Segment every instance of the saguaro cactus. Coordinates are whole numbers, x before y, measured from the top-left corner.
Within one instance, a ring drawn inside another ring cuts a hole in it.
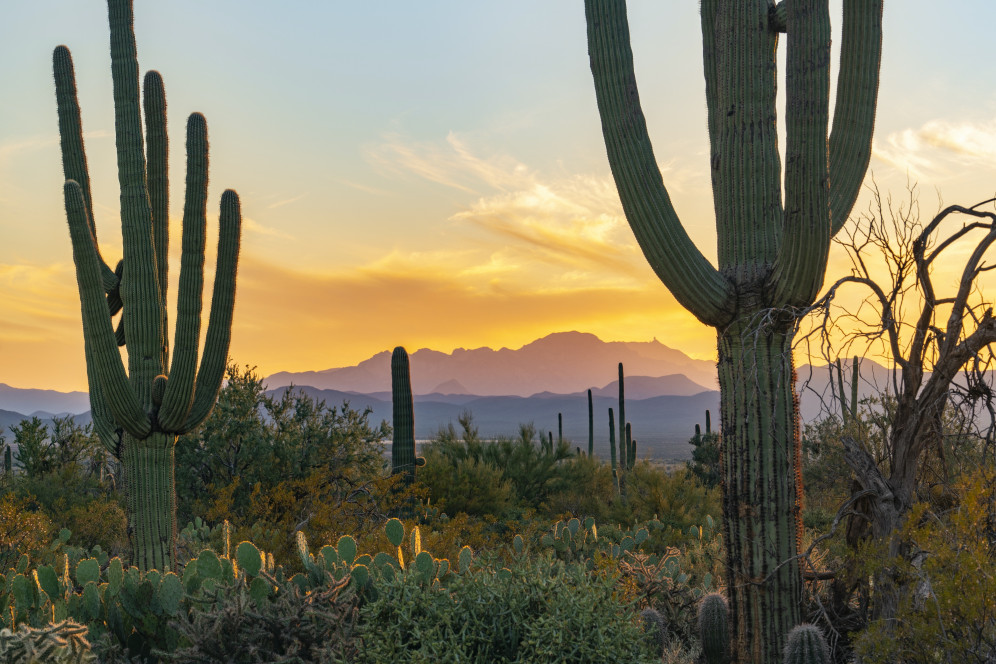
[[[611,467],[616,495],[620,494],[621,487],[620,484],[620,474],[617,467],[617,456],[615,434],[614,412],[611,406],[608,410],[609,442]]]
[[[830,38],[829,0],[744,0],[737,2],[701,1],[701,13],[711,171],[718,243],[718,264],[715,268],[695,246],[679,221],[663,183],[639,101],[624,0],[585,0],[590,62],[608,157],[627,219],[649,263],[677,300],[702,322],[717,328],[721,401],[724,537],[727,548],[734,661],[777,662],[789,629],[801,621],[802,580],[796,556],[801,525],[797,469],[799,462],[798,432],[793,424],[792,348],[794,311],[811,303],[823,283],[830,240],[846,220],[858,194],[870,157],[880,67],[882,0],[844,0],[840,63],[833,126],[828,139]],[[784,198],[776,124],[777,43],[780,32],[787,32],[786,147]]]
[[[589,458],[593,458],[594,440],[594,418],[592,393],[591,389],[587,389],[588,405],[588,429],[589,433],[588,438],[588,454]]]
[[[618,436],[620,448],[620,465],[624,471],[628,468],[629,453],[628,440],[625,434],[626,421],[625,414],[624,368],[621,362],[618,365],[618,397],[619,407]]]
[[[392,455],[392,474],[404,473],[404,481],[409,484],[414,481],[416,466],[425,464],[424,459],[416,456],[414,427],[414,416],[413,395],[411,385],[409,356],[404,348],[400,346],[394,349],[391,362],[392,378],[393,428]]]
[[[175,515],[174,452],[177,436],[199,425],[213,409],[225,370],[229,348],[241,227],[240,202],[234,190],[222,194],[217,266],[206,341],[198,369],[205,240],[208,149],[206,121],[200,113],[191,114],[187,126],[187,178],[175,341],[171,359],[166,327],[168,212],[168,189],[165,97],[160,74],[150,70],[144,82],[146,156],[139,104],[138,66],[131,0],[108,0],[124,258],[112,272],[99,253],[73,68],[69,49],[59,45],[53,56],[65,182],[64,194],[81,302],[89,390],[94,426],[104,446],[122,461],[134,563],[145,569],[170,570],[175,564],[176,519]],[[116,345],[127,342],[127,372]],[[124,306],[117,335],[112,325],[112,316]]]

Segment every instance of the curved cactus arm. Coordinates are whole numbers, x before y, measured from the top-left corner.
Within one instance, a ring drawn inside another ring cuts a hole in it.
[[[193,405],[183,426],[178,433],[188,431],[201,423],[210,413],[217,398],[227,365],[235,298],[237,272],[241,233],[241,214],[238,194],[229,188],[222,193],[217,262],[208,327],[203,354],[197,376]]]
[[[880,72],[883,0],[844,0],[840,63],[833,123],[829,141],[831,236],[838,232],[848,217],[857,197],[870,160]]]
[[[175,431],[184,425],[194,399],[194,383],[196,375],[200,334],[205,246],[206,208],[208,181],[208,147],[206,122],[203,115],[195,113],[190,116],[187,126],[187,167],[180,276],[173,353],[168,382],[159,413],[159,422],[165,431]]]
[[[160,73],[153,70],[146,73],[143,86],[143,106],[146,129],[147,159],[147,182],[152,218],[152,234],[155,251],[157,278],[161,301],[166,304],[168,287],[169,207],[168,162],[168,146],[166,100],[163,82]],[[167,331],[167,307],[161,308],[162,330]],[[164,343],[163,354],[163,366],[168,362],[168,348]]]
[[[815,0],[811,2],[792,1],[787,7],[786,155],[784,220],[782,238],[770,280],[772,291],[771,305],[807,305],[815,299],[823,282],[830,242],[827,128],[829,123],[830,47],[830,21],[828,0]]]
[[[80,186],[84,197],[87,217],[92,237],[96,240],[97,236],[92,205],[91,188],[82,130],[81,115],[71,54],[66,46],[60,45],[53,52],[53,70],[55,79],[61,150],[63,159],[64,179],[76,181]],[[97,247],[103,287],[106,293],[117,287],[119,282],[114,273],[102,258]]]
[[[115,340],[103,293],[99,262],[89,224],[86,218],[85,200],[80,185],[74,181],[67,181],[64,186],[64,195],[80,295],[85,340],[88,356],[94,367],[93,373],[110,412],[117,423],[126,431],[137,438],[144,438],[151,430],[151,423],[130,385]]]
[[[125,272],[121,288],[127,311],[123,318],[125,335],[128,346],[128,371],[130,382],[144,409],[152,410],[152,384],[155,377],[165,372],[162,359],[165,342],[152,233],[152,216],[146,180],[146,168],[140,107],[138,66],[131,0],[108,0],[111,41],[112,72],[115,110],[115,129]]]
[[[93,427],[102,445],[113,455],[120,460],[121,451],[120,447],[121,436],[102,390],[96,368],[96,362],[91,360],[94,353],[92,341],[84,340],[89,394]]]
[[[675,213],[656,162],[639,99],[634,70],[625,3],[618,0],[585,0],[590,64],[595,83],[596,96],[608,158],[626,216],[650,265],[679,302],[704,323],[715,325],[725,324],[732,316],[736,305],[733,285],[712,266],[692,242]]]

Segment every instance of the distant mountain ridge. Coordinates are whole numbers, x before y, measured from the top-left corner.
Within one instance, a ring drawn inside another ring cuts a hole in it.
[[[76,391],[72,392],[61,392],[53,390],[16,388],[0,382],[0,409],[21,413],[38,414],[43,420],[55,415],[79,414],[90,410],[89,396],[87,392]]]
[[[437,393],[527,397],[541,393],[570,394],[605,384],[617,375],[617,364],[622,361],[627,375],[657,378],[672,376],[673,389],[685,395],[717,389],[716,368],[713,362],[694,359],[655,340],[648,342],[605,342],[592,334],[577,332],[561,332],[548,335],[514,350],[506,348],[495,350],[485,347],[470,350],[461,348],[448,353],[422,348],[410,354],[413,390],[417,394]],[[372,394],[390,390],[390,351],[385,350],[354,366],[302,372],[279,372],[264,378],[270,389],[292,384],[349,392]],[[680,385],[678,374],[683,375],[688,383]]]

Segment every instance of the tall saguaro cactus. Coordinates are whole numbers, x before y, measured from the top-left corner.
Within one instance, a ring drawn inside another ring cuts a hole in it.
[[[629,439],[627,439],[625,429],[626,425],[625,406],[624,371],[623,362],[618,362],[618,393],[619,413],[618,432],[621,456],[621,466],[623,470],[627,470],[629,466]]]
[[[124,258],[112,272],[99,253],[73,66],[68,48],[59,45],[53,56],[65,182],[64,196],[80,295],[89,388],[94,427],[106,448],[123,462],[129,529],[135,564],[146,569],[168,570],[174,568],[176,530],[174,468],[176,437],[199,425],[213,409],[226,367],[230,339],[241,228],[240,204],[237,194],[229,189],[222,194],[217,266],[204,351],[198,367],[205,243],[208,150],[206,122],[200,113],[191,114],[187,126],[187,178],[175,340],[171,357],[166,328],[168,205],[166,110],[162,81],[158,73],[150,70],[144,80],[145,144],[139,102],[138,66],[131,0],[108,0]],[[117,335],[111,317],[124,306]],[[127,342],[127,372],[117,346]]]
[[[394,349],[391,362],[392,380],[393,428],[392,453],[392,474],[403,474],[404,482],[408,484],[414,481],[416,466],[425,464],[424,458],[416,456],[414,425],[414,405],[411,385],[409,356],[404,348],[399,346]]]
[[[882,0],[844,0],[842,47],[833,124],[828,139],[830,36],[829,0],[741,0],[737,2],[701,0],[701,13],[711,172],[718,241],[718,266],[714,267],[693,244],[672,206],[655,159],[638,94],[624,0],[585,0],[590,62],[608,157],[627,219],[649,263],[677,300],[701,321],[717,329],[723,446],[723,505],[734,661],[776,662],[789,629],[801,621],[802,580],[797,558],[800,523],[798,432],[793,419],[792,351],[793,309],[811,304],[823,283],[830,240],[846,220],[856,198],[870,158],[880,62]],[[776,127],[776,50],[780,32],[787,33],[786,145],[784,197]]]

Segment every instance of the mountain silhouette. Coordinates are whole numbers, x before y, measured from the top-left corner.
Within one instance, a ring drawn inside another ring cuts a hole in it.
[[[686,395],[716,389],[716,368],[713,362],[694,359],[655,340],[648,342],[605,342],[592,334],[577,332],[553,333],[516,349],[500,348],[455,349],[451,354],[423,348],[410,354],[413,390],[416,394],[447,393],[456,385],[463,390],[459,393],[483,396],[531,396],[539,393],[570,394],[605,385],[618,376],[617,365],[622,361],[627,375],[655,378],[680,374],[698,387],[676,386],[680,379],[674,379],[676,394]],[[302,372],[279,372],[265,378],[265,382],[270,389],[293,384],[325,389],[371,394],[390,390],[390,351],[385,350],[354,366]]]

